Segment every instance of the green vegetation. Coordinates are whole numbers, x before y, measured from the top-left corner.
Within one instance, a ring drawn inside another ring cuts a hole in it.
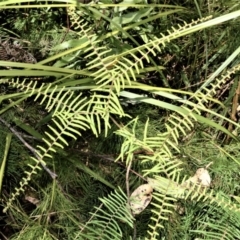
[[[134,0],[89,2],[70,0],[53,1],[33,0],[0,0],[0,123],[0,156],[0,239],[37,239],[41,240],[56,239],[114,239],[118,240],[169,239],[240,239],[240,168],[239,139],[240,51],[240,2],[236,0],[152,1]],[[138,189],[146,193],[137,195],[140,199],[133,198]]]

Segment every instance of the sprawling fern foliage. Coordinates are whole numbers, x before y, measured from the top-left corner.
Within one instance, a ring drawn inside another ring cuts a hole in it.
[[[164,239],[163,233],[167,223],[173,221],[172,217],[184,205],[181,201],[186,203],[200,205],[208,211],[213,213],[219,207],[223,215],[227,212],[231,223],[239,221],[240,204],[233,201],[232,197],[214,189],[203,188],[200,184],[184,184],[188,176],[182,171],[183,161],[180,156],[181,151],[179,142],[188,136],[199,123],[212,127],[225,133],[236,139],[234,135],[219,124],[206,117],[211,114],[216,118],[220,118],[238,127],[237,123],[224,117],[209,109],[208,105],[215,102],[221,107],[221,103],[213,99],[218,89],[240,70],[239,64],[229,67],[228,71],[219,76],[220,69],[210,76],[202,87],[192,93],[179,90],[161,88],[137,82],[150,71],[160,72],[163,67],[158,65],[154,59],[156,55],[162,52],[169,42],[181,37],[235,18],[240,16],[238,11],[216,18],[208,17],[200,19],[174,27],[169,31],[142,44],[138,44],[133,40],[135,46],[119,47],[117,50],[109,44],[104,44],[110,39],[117,43],[119,34],[132,38],[126,29],[116,24],[114,32],[101,36],[96,33],[84,16],[87,11],[89,15],[109,20],[97,7],[91,6],[78,5],[73,1],[69,1],[71,6],[66,5],[72,28],[79,38],[61,43],[52,50],[59,52],[49,58],[34,64],[0,61],[2,67],[11,67],[13,71],[2,70],[0,83],[18,89],[17,93],[11,95],[11,104],[2,110],[1,113],[27,99],[32,99],[43,107],[46,113],[51,117],[41,142],[36,148],[36,156],[31,157],[31,163],[26,166],[25,175],[17,188],[12,193],[10,197],[4,199],[4,212],[11,211],[19,196],[41,170],[41,166],[46,167],[52,164],[51,160],[54,156],[68,145],[71,139],[75,139],[87,132],[92,132],[97,138],[103,131],[106,138],[113,123],[120,128],[114,133],[123,139],[120,152],[115,161],[124,164],[128,170],[137,162],[143,167],[139,175],[148,176],[154,189],[153,199],[149,208],[152,212],[145,235],[137,236],[134,232],[138,223],[138,217],[132,215],[128,204],[129,198],[129,170],[126,175],[127,190],[115,187],[114,192],[100,199],[101,203],[91,215],[88,220],[86,216],[75,219],[71,219],[74,228],[69,230],[67,239],[138,239]],[[171,111],[161,130],[154,135],[150,135],[149,125],[151,119],[147,120],[141,136],[138,130],[139,118],[130,119],[130,115],[125,112],[120,102],[120,96],[130,98]],[[206,239],[238,239],[237,231],[227,231],[228,217],[216,224],[211,220],[201,219],[197,227],[193,227],[191,231]],[[35,233],[31,232],[31,237],[35,239],[57,239],[50,231],[44,230],[44,235],[39,235],[41,228],[35,228]],[[222,64],[225,69],[240,51],[238,47],[227,61]],[[45,76],[53,76],[57,78],[50,82],[44,81]],[[32,226],[28,226],[24,231],[23,237],[28,238],[28,228],[32,230]],[[132,236],[126,236],[123,231],[127,229],[133,232]],[[28,78],[36,75],[44,78],[35,80]],[[122,118],[127,124],[118,123]],[[47,63],[54,62],[53,66],[47,66]],[[57,184],[56,175],[51,175]],[[148,96],[139,95],[144,91]],[[151,97],[153,95],[165,100]],[[1,96],[1,100],[5,100],[5,96]],[[82,60],[85,65],[79,64]],[[38,207],[43,208],[44,203]],[[189,226],[191,221],[189,216]]]

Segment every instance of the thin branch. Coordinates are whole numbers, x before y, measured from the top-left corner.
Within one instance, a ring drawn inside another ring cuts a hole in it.
[[[121,125],[117,123],[117,122],[110,114],[110,118],[119,129],[123,128],[124,126],[121,122]]]
[[[132,160],[131,160],[128,165],[127,167],[126,176],[126,186],[127,198],[127,202],[130,209],[131,209],[130,202],[130,197],[129,182],[129,175],[132,163]],[[134,222],[133,231],[133,240],[136,240],[137,231],[136,230],[136,222]]]
[[[130,200],[130,196],[129,181],[129,175],[132,163],[132,160],[131,160],[128,165],[127,167],[126,174],[126,184],[127,200],[127,205],[128,205],[130,212],[131,210]],[[136,227],[134,224],[134,237],[135,235],[135,227]]]
[[[126,189],[128,200],[128,204],[130,207],[130,197],[129,182],[129,174],[131,167],[132,161],[130,161],[127,167],[126,176]]]
[[[36,150],[36,149],[31,146],[31,145],[26,142],[19,132],[18,132],[8,123],[3,119],[0,116],[0,121],[7,127],[11,130],[12,133],[23,143],[26,148],[28,148],[39,161],[42,166],[46,172],[50,175],[52,179],[56,179],[57,175],[53,172],[45,165],[42,163],[37,151]]]

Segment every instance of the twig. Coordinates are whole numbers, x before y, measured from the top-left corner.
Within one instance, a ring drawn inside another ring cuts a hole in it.
[[[214,163],[212,162],[211,162],[205,166],[205,169],[207,169]]]
[[[126,174],[126,189],[128,200],[128,204],[130,207],[130,197],[129,182],[129,174],[131,167],[132,161],[130,161],[127,167]]]
[[[131,168],[132,162],[132,160],[131,160],[128,165],[127,167],[126,174],[126,186],[127,198],[127,202],[130,209],[131,209],[130,204],[130,197],[129,182],[129,173]],[[136,238],[136,223],[134,223],[133,236],[133,240],[137,239]]]
[[[39,157],[38,153],[35,148],[34,148],[26,142],[19,132],[18,132],[8,123],[3,119],[0,116],[0,121],[13,132],[13,133],[25,146],[26,147],[28,148],[39,161],[42,166],[46,172],[50,175],[52,179],[56,179],[57,175],[53,172],[45,165],[41,162],[41,158]]]
[[[9,240],[8,239],[2,232],[0,232],[2,236],[3,236],[5,240]]]
[[[124,127],[122,123],[121,125],[119,124],[118,124],[116,120],[110,115],[110,118],[119,129],[123,128]]]

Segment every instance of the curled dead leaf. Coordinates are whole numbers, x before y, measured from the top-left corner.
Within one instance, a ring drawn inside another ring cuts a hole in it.
[[[186,184],[186,183],[190,182],[194,184],[198,184],[202,186],[203,187],[210,187],[211,182],[211,178],[207,169],[207,167],[203,168],[201,168],[197,169],[197,170],[194,176],[188,179],[184,184],[185,186]]]
[[[209,187],[211,183],[211,179],[207,169],[205,168],[199,168],[196,172],[195,176],[196,174],[198,181],[198,183],[204,187]]]
[[[148,205],[151,201],[152,197],[152,193],[153,189],[150,184],[144,184],[135,189],[134,192],[131,194],[130,199],[130,206],[131,210],[134,215],[141,213]]]

